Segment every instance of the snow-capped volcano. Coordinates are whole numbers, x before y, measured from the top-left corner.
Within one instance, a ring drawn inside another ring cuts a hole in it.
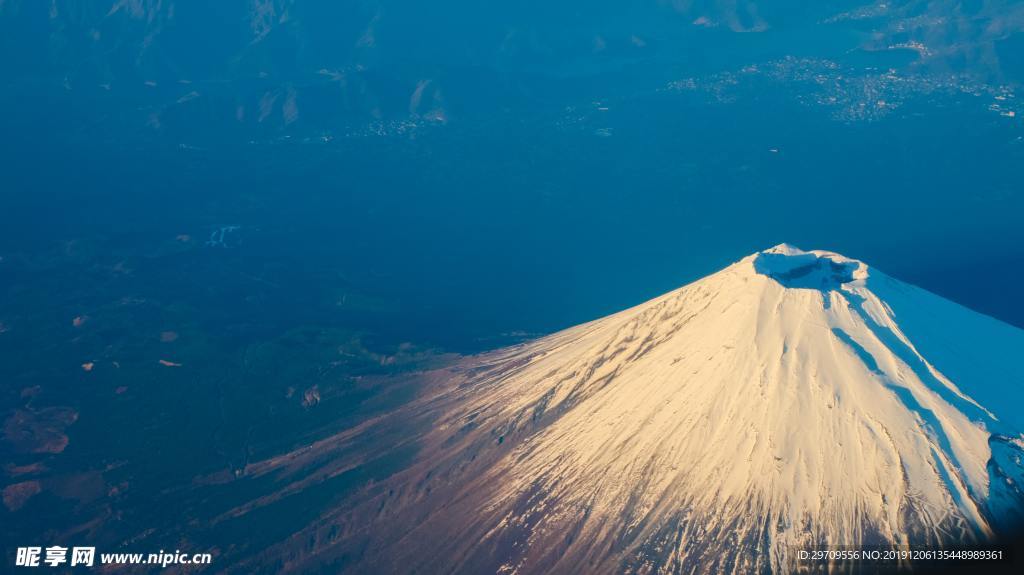
[[[634,308],[521,345],[476,357],[438,375],[438,384],[406,409],[310,449],[314,452],[361,444],[395,445],[396,422],[420,429],[414,463],[364,491],[352,506],[326,517],[305,538],[341,548],[349,559],[393,572],[610,573],[787,571],[796,549],[828,545],[932,545],[983,542],[1019,523],[1024,510],[1022,417],[1024,332],[887,276],[858,261],[824,251],[805,252],[783,245],[745,258],[719,272]],[[269,466],[298,465],[295,457]]]

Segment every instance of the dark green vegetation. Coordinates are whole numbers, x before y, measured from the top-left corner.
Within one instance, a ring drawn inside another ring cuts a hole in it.
[[[368,318],[388,314],[387,305],[356,293],[340,277],[311,279],[273,255],[251,246],[243,228],[232,247],[207,246],[203,237],[170,237],[157,241],[114,242],[102,237],[55,243],[46,251],[4,256],[0,373],[5,440],[0,442],[6,486],[2,537],[7,545],[94,543],[107,550],[176,548],[223,552],[235,544],[256,549],[301,527],[349,487],[386,470],[386,464],[340,477],[264,509],[245,520],[227,521],[213,529],[199,525],[270,490],[268,480],[226,482],[252,461],[293,450],[406,400],[415,391],[392,376],[438,362],[429,351],[401,342],[367,337]],[[19,484],[38,485],[38,493],[18,496]],[[303,281],[308,289],[289,284]]]

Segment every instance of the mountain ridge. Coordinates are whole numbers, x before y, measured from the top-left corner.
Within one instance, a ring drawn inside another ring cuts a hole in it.
[[[824,251],[805,252],[784,244],[747,257],[714,274],[632,308],[523,344],[470,358],[451,369],[431,374],[421,397],[392,416],[378,419],[299,454],[246,469],[246,475],[342,464],[336,454],[374,445],[359,458],[344,456],[345,469],[377,460],[393,449],[417,446],[413,462],[323,517],[294,539],[310,541],[315,553],[284,545],[267,553],[285,553],[294,569],[330,556],[395,573],[406,570],[521,573],[562,572],[787,572],[797,550],[827,545],[880,546],[980,544],[1021,524],[1024,441],[1016,414],[1024,372],[1012,362],[956,381],[935,366],[944,364],[961,376],[987,348],[967,347],[962,355],[934,363],[894,319],[913,316],[913,305],[925,317],[969,319],[946,328],[947,335],[1014,346],[1024,342],[1024,333],[895,280],[859,261]],[[990,373],[1004,373],[1008,379],[991,382]]]

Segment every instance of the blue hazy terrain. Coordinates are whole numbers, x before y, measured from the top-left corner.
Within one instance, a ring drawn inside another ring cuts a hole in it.
[[[893,3],[887,10],[858,2],[817,2],[814,8],[704,2],[669,7],[661,3],[523,3],[499,7],[470,2],[275,2],[162,5],[64,1],[50,7],[9,1],[0,10],[4,119],[2,252],[32,251],[87,237],[98,256],[187,234],[201,239],[219,225],[240,224],[245,258],[281,258],[308,273],[327,269],[402,308],[406,320],[423,322],[416,334],[461,349],[471,339],[512,331],[545,332],[601,315],[704,275],[748,253],[782,241],[846,253],[983,312],[1024,326],[1024,310],[1016,297],[1024,262],[1020,163],[1024,150],[1016,85],[1022,78],[1021,7],[1015,3]],[[298,290],[324,289],[322,278],[312,278]]]
[[[368,378],[421,368],[451,353],[473,353],[533,338],[634,305],[780,242],[838,252],[1005,322],[1024,328],[1024,56],[1024,13],[1019,2],[715,2],[439,2],[385,1],[131,2],[8,0],[0,3],[0,414],[5,423],[3,485],[37,482],[40,491],[0,508],[1,539],[20,542],[116,515],[95,537],[101,544],[149,531],[174,542],[186,523],[169,510],[186,509],[190,519],[216,513],[246,494],[180,492],[200,474],[238,472],[248,461],[296,447],[402,400],[409,390],[381,391],[365,384]],[[345,486],[371,473],[304,494],[250,546],[281,539]],[[226,544],[239,530],[191,534],[198,547]]]

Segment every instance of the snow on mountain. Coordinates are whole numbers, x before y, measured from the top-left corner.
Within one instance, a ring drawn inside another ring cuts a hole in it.
[[[417,442],[414,463],[362,492],[353,505],[326,515],[301,538],[384,571],[540,573],[559,572],[681,572],[786,571],[797,549],[825,545],[932,545],[983,542],[1021,523],[1024,440],[1021,409],[1024,404],[1024,332],[886,276],[863,263],[834,253],[779,246],[747,257],[717,273],[628,310],[515,347],[467,359],[455,369],[437,375],[438,383],[404,410],[310,448],[310,454],[374,444],[375,458]],[[299,454],[247,470],[258,475],[269,469],[296,468],[313,455]],[[398,425],[419,430],[415,440],[395,438]],[[337,457],[351,470],[353,456]],[[310,558],[298,552],[290,566]]]

